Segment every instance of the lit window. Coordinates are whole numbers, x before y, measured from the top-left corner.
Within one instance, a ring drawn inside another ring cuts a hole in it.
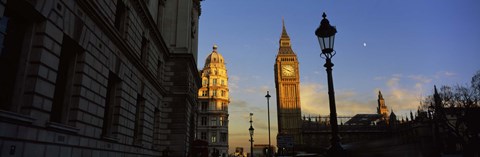
[[[224,118],[223,117],[219,117],[220,119],[220,126],[224,126]]]
[[[217,141],[217,137],[216,132],[212,132],[211,139],[211,143],[216,143]]]

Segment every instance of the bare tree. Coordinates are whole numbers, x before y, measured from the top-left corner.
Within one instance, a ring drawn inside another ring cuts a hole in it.
[[[467,108],[475,107],[473,97],[472,89],[467,86],[456,85],[453,97],[454,100],[456,105],[455,105],[456,107]]]
[[[427,108],[429,112],[433,110],[431,119],[440,130],[444,130],[446,136],[453,137],[447,142],[459,142],[465,149],[465,154],[478,153],[478,149],[480,145],[480,140],[478,135],[480,134],[480,124],[478,120],[480,117],[480,71],[478,71],[472,78],[470,85],[455,85],[453,88],[449,86],[442,86],[437,94],[433,94],[426,97],[421,101],[422,108]],[[434,93],[437,93],[436,88]]]
[[[451,87],[446,85],[444,85],[440,87],[440,89],[439,94],[442,99],[442,107],[455,107],[454,97],[454,93]]]

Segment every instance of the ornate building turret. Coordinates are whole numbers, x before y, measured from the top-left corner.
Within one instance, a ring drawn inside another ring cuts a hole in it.
[[[230,101],[229,96],[228,77],[224,59],[222,55],[217,52],[217,45],[213,45],[213,51],[207,56],[204,67],[200,72],[202,79],[202,86],[198,92],[198,96],[200,103],[198,110],[199,110],[197,128],[197,139],[205,141],[209,143],[208,148],[210,152],[218,152],[222,156],[228,155],[228,105]]]

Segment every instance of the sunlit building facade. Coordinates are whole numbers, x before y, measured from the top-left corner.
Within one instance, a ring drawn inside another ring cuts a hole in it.
[[[294,144],[301,144],[301,138],[300,129],[302,125],[301,115],[300,94],[299,63],[296,55],[291,47],[290,39],[286,31],[285,24],[283,24],[281,37],[279,41],[279,49],[274,67],[277,102],[277,109],[278,131],[279,135],[289,135],[293,136]]]
[[[224,157],[228,155],[228,105],[230,101],[229,95],[228,80],[227,69],[225,65],[225,61],[223,57],[217,50],[218,47],[214,44],[213,51],[207,56],[204,67],[200,72],[202,80],[202,87],[198,90],[199,108],[198,107],[199,113],[197,119],[197,139],[209,142],[208,143],[208,148],[209,156],[217,153],[219,155]]]

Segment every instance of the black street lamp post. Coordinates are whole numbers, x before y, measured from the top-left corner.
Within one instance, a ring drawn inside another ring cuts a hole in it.
[[[268,122],[268,132],[269,142],[267,156],[270,157],[271,157],[271,145],[270,130],[270,121],[269,106],[269,100],[271,96],[269,95],[269,91],[267,91],[267,95],[265,96],[267,99],[267,106]]]
[[[331,58],[337,53],[333,50],[334,44],[335,35],[337,31],[335,27],[330,25],[329,21],[326,19],[326,15],[324,12],[322,16],[323,18],[319,26],[316,30],[315,33],[318,38],[322,53],[320,54],[321,58],[327,59],[324,65],[326,69],[327,73],[328,85],[329,102],[330,112],[330,121],[332,132],[331,146],[327,152],[329,156],[342,156],[343,149],[340,143],[340,139],[338,135],[338,129],[336,109],[333,81],[332,72],[332,67],[335,65],[331,62]]]
[[[253,113],[250,113],[250,126],[249,130],[250,136],[250,140],[249,140],[251,144],[250,155],[252,157],[253,157],[253,141],[254,143],[253,137],[254,133],[254,129],[252,125],[253,121],[252,120]]]

